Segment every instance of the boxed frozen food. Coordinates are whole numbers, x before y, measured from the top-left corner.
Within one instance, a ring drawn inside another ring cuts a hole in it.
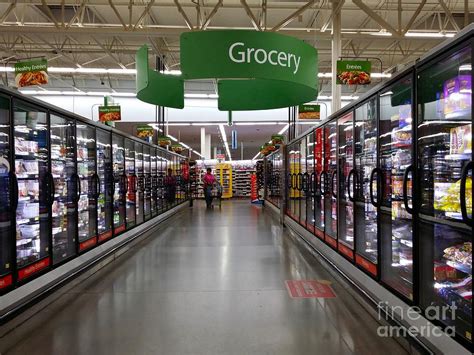
[[[449,247],[444,250],[444,258],[455,262],[461,264],[472,266],[472,242],[465,242],[465,243]]]
[[[446,117],[456,116],[455,114],[461,115],[470,113],[471,105],[471,96],[472,84],[470,75],[458,75],[457,77],[450,79],[445,82],[443,86],[444,106],[444,113]]]
[[[20,219],[26,219],[35,218],[39,216],[39,203],[31,203],[27,202],[25,203],[19,203],[17,210],[17,212],[19,215]]]
[[[435,192],[434,207],[439,210],[449,212],[461,213],[460,198],[460,188],[461,180],[459,180],[455,183],[435,183]],[[472,178],[467,176],[466,183],[466,207],[467,211],[472,210]]]
[[[460,126],[453,128],[451,128],[450,133],[450,154],[466,154],[472,152],[472,127],[471,123],[466,125]]]

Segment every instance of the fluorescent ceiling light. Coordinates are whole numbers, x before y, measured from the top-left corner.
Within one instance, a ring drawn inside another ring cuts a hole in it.
[[[465,65],[461,65],[459,68],[459,71],[471,71],[472,69],[472,68],[471,64],[463,64]]]
[[[448,37],[448,38],[456,36],[455,35],[455,33],[451,32],[450,33],[434,32],[419,32],[407,31],[409,32],[405,33],[405,37],[417,37],[436,38],[441,38]]]
[[[235,125],[246,126],[263,125],[275,125],[278,123],[276,122],[235,122]]]
[[[390,73],[384,73],[376,72],[372,72],[370,75],[375,78],[389,78],[393,75]],[[330,72],[321,72],[317,74],[319,78],[332,78],[332,73]]]
[[[169,126],[191,126],[191,123],[168,123]]]
[[[191,123],[192,126],[210,126],[219,125],[219,123],[211,123],[203,122],[201,123]]]
[[[218,95],[216,94],[210,94],[192,93],[188,93],[183,95],[185,96],[183,97],[188,98],[202,98],[206,99],[218,98]]]
[[[390,91],[380,94],[380,97],[392,95],[394,93],[391,91]]]

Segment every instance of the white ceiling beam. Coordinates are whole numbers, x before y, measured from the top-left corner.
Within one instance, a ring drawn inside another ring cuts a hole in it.
[[[205,20],[201,27],[201,30],[206,30],[212,18],[214,17],[218,10],[223,4],[223,0],[218,0],[217,4],[215,6]]]
[[[126,69],[126,66],[121,62],[119,58],[114,55],[110,50],[103,45],[93,36],[93,39],[101,49],[115,61],[121,68]]]
[[[134,27],[134,29],[137,29],[141,24],[144,20],[146,15],[149,14],[150,11],[152,6],[154,5],[155,1],[156,0],[151,0],[147,5],[146,7],[140,16],[136,23]]]
[[[188,29],[193,30],[193,26],[187,15],[178,0],[174,0],[174,2],[179,12],[182,16],[184,20],[186,25],[187,25]]]
[[[460,31],[460,29],[458,25],[453,17],[451,12],[444,1],[442,0],[438,0],[445,13],[445,14],[453,26],[456,31]]]
[[[316,0],[312,0],[294,12],[275,26],[270,30],[274,32],[279,30],[285,27],[290,23],[296,18],[310,8],[315,4]]]
[[[344,0],[341,0],[338,4],[335,10],[330,12],[330,14],[328,18],[324,23],[321,28],[321,32],[323,32],[323,33],[327,30],[329,26],[332,22],[333,14],[341,11],[343,6],[345,2]]]
[[[67,28],[71,27],[72,24],[81,17],[81,14],[83,14],[86,4],[86,3],[84,0],[78,9],[77,8],[74,15],[71,19],[66,26]]]
[[[127,30],[127,24],[126,26],[125,22],[112,1],[113,0],[109,0],[109,4],[112,9],[122,25],[125,30]]]
[[[15,9],[16,5],[16,1],[15,1],[11,3],[7,9],[2,15],[0,18],[0,23],[3,23],[13,10]]]
[[[419,5],[415,12],[410,19],[408,23],[405,27],[404,33],[408,32],[408,31],[411,27],[419,15],[421,11],[426,3],[427,0],[422,0]]]
[[[368,15],[377,23],[384,29],[391,33],[393,34],[391,35],[398,37],[399,35],[398,31],[392,26],[387,22],[379,15],[363,2],[364,1],[358,0],[353,0],[351,1],[355,4]]]
[[[257,31],[261,31],[262,30],[254,15],[247,2],[245,1],[247,0],[240,0],[243,7],[247,14],[250,19],[253,26]]]
[[[129,3],[128,7],[129,13],[129,22],[128,27],[131,28],[132,28],[132,24],[133,10],[133,0],[130,0]]]
[[[469,25],[469,0],[464,0],[464,25],[465,27]]]
[[[45,11],[47,16],[54,24],[56,28],[60,28],[59,24],[51,10],[48,5],[46,1],[47,0],[42,0],[42,5]]]

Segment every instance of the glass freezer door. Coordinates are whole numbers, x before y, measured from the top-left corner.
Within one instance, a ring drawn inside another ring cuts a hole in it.
[[[315,198],[314,202],[316,235],[322,239],[324,239],[324,231],[325,227],[324,212],[325,196],[324,192],[326,188],[326,183],[327,179],[324,170],[323,158],[324,150],[324,145],[323,128],[317,128],[314,132],[314,143],[311,148],[312,154],[314,158],[314,194]]]
[[[299,223],[307,229],[309,225],[313,233],[314,229],[314,207],[312,204],[312,199],[310,194],[308,181],[309,179],[309,175],[307,171],[307,149],[306,136],[298,142],[297,146],[299,150],[300,160],[300,165],[301,169],[299,177],[300,180],[301,198],[299,202],[300,207],[299,212]],[[309,220],[307,220],[307,215],[309,215]]]
[[[16,177],[11,166],[12,159],[11,154],[11,145],[10,102],[9,98],[4,96],[0,96],[0,293],[12,285],[13,281],[12,275],[13,263],[13,244],[12,234],[14,229],[12,228],[15,206],[17,203],[16,184]]]
[[[153,147],[152,147],[150,152],[151,166],[151,211],[152,217],[155,217],[158,213],[158,206],[157,201],[158,197],[157,190],[157,163],[158,159],[157,154],[157,149]]]
[[[51,172],[53,176],[54,187],[55,191],[52,206],[52,232],[53,264],[59,263],[71,257],[76,254],[76,241],[78,229],[84,228],[84,225],[78,225],[77,220],[77,203],[79,202],[80,184],[80,179],[76,172],[75,161],[75,129],[73,121],[53,114],[51,114],[50,119]]]
[[[345,116],[338,119],[338,139],[339,143],[338,168],[338,194],[339,198],[338,238],[339,242],[338,249],[342,255],[352,260],[354,256],[353,252],[354,248],[354,196],[355,174],[353,160],[353,130],[354,126],[353,119],[353,113],[351,112]]]
[[[127,184],[125,172],[125,160],[124,137],[114,134],[113,133],[112,138],[113,168],[114,180],[114,213],[113,217],[114,233],[116,235],[126,230],[125,218],[126,220],[126,204]]]
[[[324,192],[325,198],[325,211],[324,215],[325,219],[325,241],[334,248],[337,248],[337,194],[338,190],[337,185],[337,126],[336,121],[332,121],[324,127],[324,142],[325,146],[324,157],[325,155],[324,163],[325,175],[327,179],[326,188]]]
[[[377,135],[377,102],[375,97],[356,109],[355,116],[355,142],[354,146],[355,152],[355,176],[356,180],[355,203],[355,223],[356,231],[355,235],[356,243],[356,264],[375,277],[378,273],[377,265],[378,263],[378,207],[380,198],[377,194],[378,188],[381,185],[376,183],[381,177],[380,171],[377,167],[377,146],[378,142]]]
[[[413,82],[411,76],[399,80],[396,84],[386,89],[380,96],[380,119],[379,123],[380,133],[380,166],[382,173],[382,195],[380,211],[381,263],[381,278],[384,283],[409,300],[413,300],[413,248],[412,207],[411,203],[412,185],[413,136],[412,131],[412,92]]]
[[[113,209],[113,203],[114,185],[112,163],[112,152],[109,133],[100,129],[96,129],[97,144],[96,159],[97,157],[98,193],[97,209],[98,219],[98,242],[102,242],[112,237]]]
[[[137,178],[137,197],[136,212],[137,224],[141,224],[144,220],[144,176],[143,153],[143,146],[141,143],[135,142],[135,148],[136,152],[135,159],[135,163]]]
[[[472,145],[472,48],[470,44],[443,58],[438,58],[435,64],[420,70],[417,80],[418,105],[417,130],[417,169],[419,194],[415,199],[419,204],[419,216],[418,220],[421,256],[421,301],[423,306],[453,307],[440,321],[449,326],[454,326],[457,333],[465,339],[472,341],[472,289],[472,244],[473,240],[472,219],[472,168],[473,164]]]
[[[20,282],[42,271],[50,266],[50,208],[53,201],[53,177],[49,171],[48,138],[49,134],[48,130],[47,113],[37,107],[14,100],[14,136],[15,172],[18,183],[18,202],[16,210],[16,250],[18,278]]]
[[[127,229],[133,228],[136,224],[136,208],[137,186],[137,176],[135,170],[135,142],[129,139],[125,139],[125,166],[127,183],[126,206],[126,223]]]
[[[151,218],[151,181],[150,148],[146,144],[143,148],[144,170],[144,217],[145,221]]]
[[[76,122],[77,145],[76,149],[77,161],[77,170],[80,181],[80,198],[78,204],[79,248],[79,252],[89,249],[97,244],[97,204],[99,188],[98,185],[99,178],[96,169],[96,149],[95,128],[80,122]]]

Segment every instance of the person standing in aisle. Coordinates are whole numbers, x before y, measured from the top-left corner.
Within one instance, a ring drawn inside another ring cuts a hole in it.
[[[167,202],[170,204],[173,204],[175,200],[176,194],[176,179],[174,175],[173,177],[173,170],[170,168],[168,168],[168,175],[165,177],[164,182]]]
[[[203,184],[204,192],[207,208],[211,208],[212,204],[212,189],[213,187],[216,183],[216,179],[214,175],[212,173],[212,169],[207,167],[207,171],[203,178]]]

